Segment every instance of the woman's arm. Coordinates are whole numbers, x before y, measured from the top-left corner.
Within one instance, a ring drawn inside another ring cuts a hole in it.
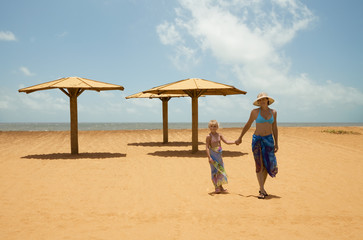
[[[273,136],[274,138],[275,144],[274,142],[275,147],[274,152],[277,152],[279,147],[278,146],[278,135],[277,120],[277,113],[274,109],[273,113],[274,115],[274,121],[272,125]]]
[[[252,110],[250,114],[250,116],[248,122],[247,122],[242,130],[242,131],[239,137],[235,142],[238,146],[242,141],[242,138],[245,134],[250,128],[252,124],[257,117],[255,116],[256,114],[255,115],[255,110]]]

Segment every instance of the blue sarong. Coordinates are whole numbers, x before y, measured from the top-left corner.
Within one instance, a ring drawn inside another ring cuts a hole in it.
[[[211,173],[212,181],[215,187],[218,187],[224,184],[226,184],[228,183],[227,176],[226,172],[224,168],[224,165],[222,157],[222,149],[223,148],[219,147],[216,149],[210,148],[210,155],[213,160],[213,164],[210,164],[211,169]]]
[[[274,151],[274,140],[272,134],[271,134],[267,136],[261,136],[253,135],[252,144],[252,150],[253,152],[256,165],[256,172],[259,172],[261,169],[261,162],[264,166],[271,177],[275,177],[278,172],[277,162],[276,157]],[[262,156],[262,161],[261,161],[260,157]]]

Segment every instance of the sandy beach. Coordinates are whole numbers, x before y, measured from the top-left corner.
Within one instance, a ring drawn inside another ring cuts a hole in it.
[[[250,147],[253,128],[246,135],[241,146],[223,145],[223,156],[229,182],[227,186],[230,194],[213,194],[214,188],[210,179],[210,168],[206,157],[204,144],[208,129],[199,129],[199,153],[191,154],[191,130],[169,130],[169,143],[162,144],[162,130],[79,131],[79,156],[70,155],[69,132],[0,132],[0,239],[133,239],[137,240],[152,239],[245,239],[363,239],[363,189],[363,127],[279,127],[279,151],[277,155],[279,170],[277,178],[267,178],[266,189],[270,195],[266,200],[257,199],[258,188],[253,157]],[[231,141],[239,136],[241,129],[223,128],[218,131]],[[344,130],[350,134],[333,134],[322,130]]]

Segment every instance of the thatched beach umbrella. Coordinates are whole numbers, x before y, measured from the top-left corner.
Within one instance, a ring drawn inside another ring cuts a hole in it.
[[[238,89],[233,86],[228,85],[197,78],[189,78],[191,79],[186,79],[153,88],[144,92],[144,93],[163,94],[186,94],[192,98],[192,152],[194,153],[198,151],[198,98],[203,95],[221,95],[225,96],[227,95],[242,94],[246,94],[247,92]]]
[[[159,98],[162,102],[163,122],[163,143],[167,143],[168,141],[168,102],[171,98],[176,97],[188,97],[188,95],[186,94],[164,94],[158,95],[156,94],[139,92],[139,93],[134,94],[126,97],[126,99],[137,98],[151,98],[149,99],[155,98]]]
[[[71,154],[78,154],[78,127],[77,104],[77,97],[86,90],[91,90],[100,92],[106,90],[124,90],[123,86],[101,82],[83,78],[75,77],[68,77],[66,78],[62,78],[52,81],[21,89],[19,89],[19,92],[31,93],[37,91],[50,89],[54,89],[58,88],[70,98],[70,116],[71,138]]]

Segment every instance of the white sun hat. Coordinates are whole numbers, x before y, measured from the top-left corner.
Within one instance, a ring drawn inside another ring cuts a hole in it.
[[[271,105],[274,101],[275,100],[271,97],[269,97],[267,93],[263,92],[262,92],[258,94],[257,98],[254,102],[253,105],[258,106],[260,106],[260,103],[258,102],[259,100],[264,98],[268,98],[269,102],[268,100],[268,105]]]

